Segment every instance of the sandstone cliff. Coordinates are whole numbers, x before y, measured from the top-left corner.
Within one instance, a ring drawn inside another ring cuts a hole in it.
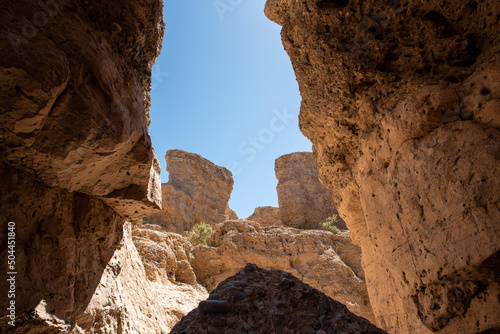
[[[311,140],[322,183],[334,191],[337,208],[346,222],[355,242],[361,246],[368,290],[378,325],[392,333],[471,333],[500,330],[499,268],[500,232],[499,192],[500,112],[500,4],[494,0],[474,1],[326,1],[268,0],[265,12],[269,18],[282,26],[282,41],[294,67],[303,100],[299,119],[301,131]]]
[[[318,224],[327,218],[337,214],[331,190],[326,188],[320,183],[316,164],[312,153],[304,152],[298,152],[285,155],[278,158],[275,163],[275,170],[278,181],[277,189],[279,206],[279,217],[285,226],[299,228],[314,229],[318,228]],[[346,225],[339,216],[336,224],[339,229],[346,229]]]
[[[168,333],[175,324],[185,315],[197,306],[200,301],[206,299],[208,294],[205,288],[195,282],[193,272],[181,265],[186,262],[184,247],[192,247],[181,241],[182,237],[148,229],[135,227],[132,233],[131,225],[127,224],[122,242],[109,262],[105,271],[85,313],[77,322],[78,326],[87,333],[91,332],[104,333]],[[165,258],[166,262],[156,260]],[[154,259],[150,258],[153,253]]]
[[[160,49],[163,33],[162,2],[153,0],[147,3],[127,0],[86,3],[79,1],[38,1],[3,1],[0,5],[0,162],[0,214],[2,241],[0,245],[0,257],[7,260],[7,222],[15,222],[16,262],[16,318],[19,323],[27,321],[27,313],[43,303],[51,317],[60,319],[61,323],[73,323],[82,317],[122,238],[122,227],[124,222],[157,212],[161,204],[159,165],[152,148],[147,128],[151,69]],[[0,307],[5,310],[9,302],[7,298],[8,282],[4,278],[0,282]],[[8,272],[6,260],[0,266],[2,273]],[[3,326],[7,320],[4,316],[1,320]]]
[[[66,321],[56,316],[51,308],[55,306],[50,300],[42,299],[34,309],[36,313],[26,313],[23,318],[17,321],[16,328],[0,321],[2,333],[84,333],[142,333],[149,334],[168,333],[181,318],[197,306],[200,301],[208,297],[207,289],[198,284],[185,284],[179,269],[172,271],[178,274],[178,281],[172,276],[164,280],[172,272],[161,261],[153,262],[148,255],[154,253],[157,258],[165,258],[174,263],[184,261],[183,246],[189,249],[191,245],[179,245],[179,236],[149,229],[134,227],[134,237],[132,237],[132,226],[127,222],[124,226],[123,236],[103,272],[98,285],[83,314],[78,314],[72,322]],[[195,277],[191,269],[190,276]]]
[[[169,150],[166,155],[167,170],[169,174],[169,182],[162,185],[163,202],[162,211],[144,219],[145,222],[161,225],[173,232],[182,232],[190,229],[193,225],[202,221],[213,225],[226,219],[226,212],[233,185],[232,173],[225,168],[217,166],[208,160],[198,155],[180,150]]]
[[[263,227],[255,222],[243,220],[237,221],[227,221],[217,225],[215,232],[208,246],[198,245],[193,251],[193,259],[191,264],[199,282],[210,290],[214,289],[218,284],[228,277],[233,275],[243,268],[245,264],[251,262],[263,268],[282,270],[288,272],[332,298],[347,305],[351,312],[373,321],[373,315],[367,294],[363,271],[360,264],[361,256],[359,247],[353,245],[347,232],[342,232],[336,235],[330,232],[314,230],[304,230],[282,227]]]
[[[250,221],[254,221],[258,223],[262,226],[282,226],[281,222],[279,218],[279,209],[275,207],[267,206],[263,207],[256,207],[252,215],[246,219]]]
[[[252,264],[247,264],[242,271],[221,283],[211,294],[208,300],[202,301],[197,309],[191,312],[174,327],[171,333],[176,334],[187,333],[279,333],[288,334],[295,333],[314,334],[337,333],[386,333],[371,324],[365,319],[358,317],[347,310],[345,306],[333,300],[317,290],[309,286],[290,274],[282,271],[261,269]]]

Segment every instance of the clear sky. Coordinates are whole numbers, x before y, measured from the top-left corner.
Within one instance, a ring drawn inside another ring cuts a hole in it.
[[[162,167],[162,182],[168,181],[164,156],[168,149],[180,149],[198,154],[221,166],[228,168],[233,174],[234,186],[229,205],[242,218],[247,218],[257,206],[277,206],[276,181],[273,162],[281,155],[299,151],[311,151],[311,144],[301,133],[298,127],[298,117],[301,98],[290,61],[282,45],[280,37],[280,27],[266,18],[263,12],[265,0],[164,0],[164,19],[166,26],[161,55],[157,59],[153,70],[151,118],[150,132],[155,150]]]

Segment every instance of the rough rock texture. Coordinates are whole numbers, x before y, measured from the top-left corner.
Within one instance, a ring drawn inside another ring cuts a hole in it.
[[[157,257],[168,257],[172,255],[163,252],[174,249],[165,248],[155,249],[156,244],[162,246],[174,237],[164,234],[164,239],[160,240],[162,233],[145,229],[134,228],[134,238],[132,236],[131,224],[127,224],[122,242],[109,262],[98,287],[86,311],[87,316],[78,321],[78,325],[86,332],[111,333],[167,333],[183,316],[196,307],[200,300],[207,298],[208,294],[205,288],[197,284],[183,284],[181,280],[165,280],[166,270],[159,262],[157,268],[143,255],[156,252]],[[144,236],[152,237],[148,242],[141,242]],[[152,275],[153,271],[160,275]],[[183,262],[182,257],[177,262]],[[175,253],[181,255],[181,251]]]
[[[225,220],[235,220],[239,219],[237,213],[229,207],[229,204],[226,208],[225,216],[226,214]]]
[[[290,274],[282,271],[261,269],[252,264],[247,264],[243,270],[221,283],[211,294],[208,300],[201,302],[198,308],[192,311],[175,326],[171,333],[176,334],[187,333],[281,333],[285,334],[298,333],[310,334],[339,333],[385,333],[366,320],[351,313],[346,307],[306,284]]]
[[[35,308],[41,300],[45,300],[50,313],[59,318],[68,321],[74,321],[86,308],[95,290],[99,284],[100,278],[121,239],[123,221],[115,212],[100,201],[85,194],[70,192],[60,188],[50,188],[41,182],[33,180],[31,176],[14,168],[0,165],[0,173],[2,177],[0,184],[0,218],[2,222],[1,249],[0,255],[7,260],[7,221],[15,222],[15,262],[16,282],[15,295],[17,316],[22,319],[25,313]],[[8,285],[6,279],[1,279],[0,290],[6,296],[0,299],[1,308],[5,310],[9,301],[7,297]],[[9,271],[6,260],[1,262],[1,269],[4,274]]]
[[[256,207],[252,215],[246,219],[250,221],[254,221],[258,223],[262,226],[282,226],[281,222],[279,218],[279,209],[275,207],[269,206],[263,207]]]
[[[133,241],[143,261],[147,277],[152,281],[157,281],[165,284],[178,282],[182,282],[192,284],[196,284],[196,277],[190,264],[192,257],[192,246],[185,238],[178,234],[165,231],[159,226],[144,224],[142,228],[135,228],[133,231]]]
[[[197,306],[200,301],[207,298],[208,294],[205,288],[198,284],[191,285],[173,281],[163,280],[159,277],[150,278],[151,263],[146,269],[132,239],[132,231],[131,223],[124,224],[123,238],[118,244],[100,279],[99,283],[83,314],[78,315],[72,322],[65,321],[50,312],[51,302],[42,299],[35,308],[36,316],[32,319],[27,313],[18,319],[15,329],[4,321],[0,321],[0,329],[6,333],[58,333],[62,332],[81,333],[143,333],[154,334],[170,332],[171,328],[185,315]],[[150,244],[140,244],[142,252],[156,242],[150,241]],[[135,228],[134,233],[150,234],[148,230]],[[158,266],[154,269],[159,272],[166,270]]]
[[[217,225],[215,232],[208,246],[198,245],[193,251],[194,258],[191,263],[198,281],[210,290],[214,289],[218,284],[228,277],[233,275],[242,269],[246,263],[252,262],[263,268],[287,271],[313,287],[323,292],[330,297],[343,303],[353,312],[370,320],[374,320],[367,293],[360,261],[361,256],[359,247],[352,244],[348,232],[342,232],[336,235],[330,232],[314,230],[304,230],[282,227],[261,227],[259,223],[243,220],[225,222]]]
[[[279,157],[275,162],[275,170],[278,181],[277,189],[279,206],[279,218],[285,226],[300,228],[313,229],[318,228],[318,224],[327,218],[337,214],[331,190],[324,187],[319,180],[316,163],[312,153],[308,152],[296,152]],[[339,229],[346,229],[346,225],[339,216],[336,225]]]
[[[4,1],[0,7],[0,101],[0,153],[4,162],[25,172],[48,185],[86,194],[99,198],[122,216],[133,219],[155,212],[161,204],[159,165],[153,151],[147,129],[147,109],[152,65],[160,50],[163,32],[162,1],[155,1],[145,4],[132,1],[107,1],[90,5],[75,1],[61,1],[48,8],[35,1]]]
[[[2,179],[0,183],[0,258],[7,259],[7,221],[16,222],[16,319],[24,322],[29,311],[41,304],[57,324],[73,323],[82,317],[121,239],[124,220],[133,220],[158,211],[161,204],[159,168],[147,130],[151,69],[160,49],[163,32],[162,1],[139,2],[110,0],[92,3],[77,1],[3,1],[0,6],[0,164]],[[3,278],[0,282],[0,308],[6,310],[8,284]],[[0,271],[7,273],[6,261],[1,260]]]
[[[337,207],[353,236],[353,240],[361,246],[368,290],[378,325],[392,333],[470,333],[500,330],[500,290],[499,285],[500,231],[499,226],[500,176],[500,3],[494,0],[472,1],[397,1],[323,0],[319,1],[267,0],[266,16],[282,26],[282,42],[292,61],[303,99],[299,118],[302,132],[311,140],[322,183],[334,190]]]
[[[225,168],[216,165],[199,155],[179,150],[169,150],[165,156],[169,178],[168,183],[162,184],[163,203],[161,212],[145,218],[145,222],[164,226],[167,230],[180,233],[190,229],[196,223],[203,222],[214,225],[226,219],[226,212],[233,185],[232,173]]]

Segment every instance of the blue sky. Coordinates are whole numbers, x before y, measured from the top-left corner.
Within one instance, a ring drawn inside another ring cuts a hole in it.
[[[164,19],[166,26],[161,55],[157,59],[153,70],[151,118],[150,132],[155,150],[162,167],[162,182],[168,181],[164,156],[168,149],[180,149],[198,154],[233,172],[234,186],[229,205],[241,218],[247,218],[257,206],[278,206],[274,168],[274,160],[284,154],[300,151],[311,151],[311,144],[298,130],[298,117],[301,100],[292,67],[280,39],[280,27],[266,18],[263,12],[265,0],[164,0]]]

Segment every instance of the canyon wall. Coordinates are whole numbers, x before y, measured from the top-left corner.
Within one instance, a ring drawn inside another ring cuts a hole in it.
[[[148,132],[149,117],[148,112],[152,65],[160,50],[163,35],[162,2],[106,1],[89,4],[81,1],[3,1],[0,5],[0,167],[2,178],[0,185],[0,205],[1,235],[0,252],[2,273],[15,272],[15,299],[1,298],[0,306],[4,311],[10,302],[15,300],[17,328],[33,317],[28,316],[39,305],[53,318],[61,322],[74,323],[84,314],[116,249],[122,244],[124,222],[157,212],[161,205],[160,172]],[[7,269],[8,232],[15,233],[15,264]],[[11,285],[3,278],[0,283],[1,296],[6,296]],[[9,319],[3,317],[0,322],[3,327]]]
[[[179,150],[169,150],[165,156],[169,178],[168,183],[162,184],[163,204],[161,212],[145,218],[144,222],[160,225],[170,231],[180,233],[190,229],[196,223],[203,222],[214,225],[227,219],[229,215],[234,217],[235,213],[228,207],[228,203],[233,185],[232,173],[225,168],[216,165],[199,155]]]
[[[319,228],[319,223],[337,214],[331,190],[324,187],[320,182],[316,164],[312,153],[306,152],[296,152],[279,157],[275,162],[275,170],[278,181],[277,189],[279,206],[279,217],[282,223],[286,226],[298,228],[313,229]],[[347,229],[343,219],[338,216],[336,226],[341,229]]]
[[[402,1],[320,0],[316,1],[268,0],[265,11],[267,17],[282,26],[282,41],[294,68],[302,97],[299,120],[301,131],[311,140],[322,183],[332,189],[339,213],[345,220],[355,242],[361,246],[369,296],[379,326],[392,333],[468,333],[500,330],[499,262],[500,238],[499,220],[500,176],[500,4],[496,1]]]
[[[325,231],[296,229],[285,227],[262,227],[259,223],[246,220],[220,222],[216,227],[215,232],[209,241],[208,246],[200,245],[193,249],[193,257],[191,264],[198,281],[209,290],[213,290],[222,281],[238,272],[248,263],[253,263],[263,268],[286,271],[312,287],[324,293],[329,297],[346,305],[350,311],[373,322],[374,319],[367,293],[364,275],[361,265],[361,253],[360,248],[352,244],[348,231],[335,234]]]

